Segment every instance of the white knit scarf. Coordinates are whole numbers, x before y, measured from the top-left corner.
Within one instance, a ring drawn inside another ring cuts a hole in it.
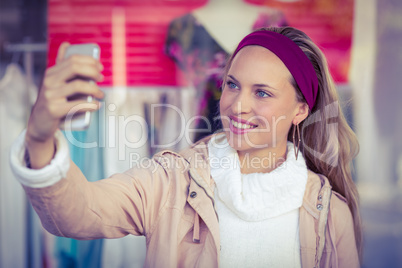
[[[299,226],[299,209],[302,204],[307,180],[307,167],[301,154],[295,159],[293,144],[289,142],[287,146],[287,160],[277,168],[269,173],[241,174],[239,161],[237,152],[229,146],[225,135],[217,135],[208,144],[212,179],[216,182],[215,195],[216,207],[219,218],[221,248],[220,255],[220,267],[289,267],[296,268],[301,266],[300,253]]]
[[[240,163],[237,152],[228,144],[225,134],[213,136],[208,145],[211,170],[211,175],[215,182],[218,196],[227,207],[243,220],[250,221],[259,221],[280,215],[301,207],[305,190],[307,179],[307,168],[303,156],[299,153],[297,161],[294,152],[293,143],[287,142],[287,154],[286,161],[269,173],[263,173],[241,174],[240,169]]]

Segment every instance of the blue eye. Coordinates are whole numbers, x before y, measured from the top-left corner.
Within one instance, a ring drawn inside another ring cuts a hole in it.
[[[238,88],[236,87],[238,86],[234,83],[230,81],[229,81],[225,84],[227,84],[229,88],[234,89]]]
[[[259,97],[266,98],[267,97],[271,97],[271,95],[264,91],[260,90],[258,91],[257,91],[256,95]]]

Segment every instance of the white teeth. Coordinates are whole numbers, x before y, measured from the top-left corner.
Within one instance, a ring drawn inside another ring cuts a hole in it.
[[[243,124],[233,120],[231,120],[231,122],[233,125],[234,126],[237,128],[244,129],[248,129],[252,128],[252,126],[247,124]]]

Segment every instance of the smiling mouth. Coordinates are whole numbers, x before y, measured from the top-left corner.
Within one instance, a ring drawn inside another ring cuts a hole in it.
[[[252,129],[257,127],[257,125],[254,125],[242,123],[236,121],[232,119],[231,120],[230,119],[231,123],[234,127],[235,127],[239,129]]]

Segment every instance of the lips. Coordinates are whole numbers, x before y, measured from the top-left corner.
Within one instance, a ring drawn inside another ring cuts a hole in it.
[[[230,116],[230,129],[233,133],[238,134],[242,134],[250,131],[258,126],[258,125],[252,123],[248,121],[234,116]]]
[[[231,123],[233,123],[236,127],[243,128],[254,128],[258,126],[259,125],[250,122],[246,120],[239,118],[235,116],[229,116]]]
[[[257,127],[250,124],[245,124],[236,122],[238,121],[231,120],[231,125],[232,123],[234,127],[242,129],[247,129],[254,128]]]

